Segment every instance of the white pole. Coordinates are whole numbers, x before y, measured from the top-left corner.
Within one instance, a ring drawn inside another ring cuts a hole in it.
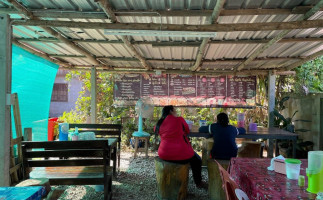
[[[97,90],[97,76],[96,69],[97,68],[93,67],[91,69],[91,123],[94,124],[97,122]]]
[[[273,127],[274,125],[274,117],[273,113],[275,106],[275,89],[276,75],[271,71],[269,71],[268,78],[268,112],[269,116],[268,117],[268,125],[269,127]]]
[[[275,85],[276,77],[271,70],[270,72],[269,70],[268,79],[268,126],[269,128],[274,126],[274,116],[273,112],[275,107]],[[267,157],[271,158],[273,157],[274,143],[273,139],[269,139],[268,152]],[[277,153],[276,151],[276,157],[277,155],[278,151]]]
[[[9,183],[10,152],[11,114],[10,98],[7,98],[11,92],[11,56],[12,52],[11,45],[11,33],[10,18],[8,15],[0,14],[0,186],[9,186],[10,182]]]

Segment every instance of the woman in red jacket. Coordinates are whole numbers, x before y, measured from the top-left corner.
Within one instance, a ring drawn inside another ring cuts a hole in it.
[[[187,135],[190,131],[188,126],[185,120],[181,117],[177,117],[177,114],[173,106],[165,106],[162,111],[162,115],[156,125],[155,134],[159,134],[161,138],[161,142],[158,150],[158,154],[160,158],[166,161],[181,164],[190,163],[193,175],[194,181],[197,187],[201,187],[205,188],[206,184],[202,182],[201,171],[201,159],[199,155],[195,153],[187,137]]]

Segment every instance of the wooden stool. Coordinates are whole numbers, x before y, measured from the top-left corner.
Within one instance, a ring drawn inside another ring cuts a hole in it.
[[[186,198],[187,192],[188,181],[189,169],[189,164],[180,164],[168,162],[163,160],[158,157],[155,157],[155,166],[157,182],[157,196],[159,200],[165,200],[163,199],[172,200],[182,200]]]
[[[219,200],[226,199],[226,194],[223,188],[222,187],[222,181],[218,165],[217,164],[214,160],[215,159],[208,159],[207,163],[208,165],[208,192],[210,200]],[[229,165],[230,160],[215,160],[220,163],[223,168],[227,169]]]
[[[148,151],[149,141],[150,136],[146,137],[138,137],[134,136],[135,140],[135,147],[134,158],[138,157],[137,156],[137,153],[140,152],[145,152],[146,156],[147,159],[148,155]],[[139,140],[144,141],[144,147],[140,147],[139,149]]]
[[[241,157],[256,158],[260,158],[261,156],[261,142],[247,141],[243,141],[242,144],[241,148],[238,149],[238,153],[237,157]]]
[[[208,159],[210,158],[211,150],[213,146],[214,140],[213,138],[209,138],[207,139],[203,139],[202,144],[202,166],[207,166]]]

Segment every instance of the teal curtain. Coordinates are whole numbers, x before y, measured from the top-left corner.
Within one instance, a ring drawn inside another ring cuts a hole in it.
[[[41,58],[30,53],[14,45],[13,44],[12,51],[12,93],[18,93],[22,130],[25,128],[32,128],[33,136],[33,141],[47,141],[47,132],[49,109],[53,86],[58,68],[58,65]],[[13,134],[15,138],[15,130],[14,121],[12,117]]]

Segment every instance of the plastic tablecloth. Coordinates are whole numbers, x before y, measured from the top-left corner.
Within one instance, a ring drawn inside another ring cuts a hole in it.
[[[44,187],[42,186],[31,186],[29,187],[0,187],[0,200],[41,200],[42,196],[46,195],[46,191]]]
[[[286,175],[267,170],[267,168],[270,164],[271,159],[267,158],[232,158],[230,164],[229,170],[232,177],[243,191],[247,194],[250,199],[264,200],[271,199],[275,200],[286,199],[312,199],[312,195],[306,191],[307,185],[307,178],[305,174],[305,170],[307,167],[307,160],[301,159],[302,162],[300,174],[305,176],[305,187],[298,186],[298,180],[293,180],[287,179]]]

